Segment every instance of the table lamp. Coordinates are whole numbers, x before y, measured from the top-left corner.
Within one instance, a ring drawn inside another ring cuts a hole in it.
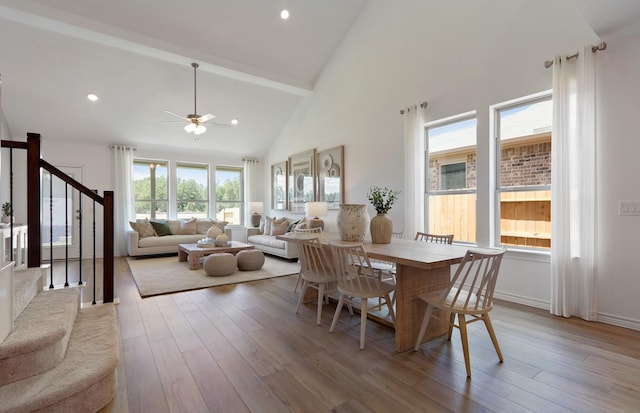
[[[261,215],[263,212],[263,202],[249,202],[248,204],[248,208],[249,212],[251,215],[251,224],[253,227],[257,227],[260,225]]]
[[[314,218],[308,220],[308,228],[314,228],[319,227],[324,230],[324,221],[318,217],[323,217],[328,215],[328,206],[326,202],[306,202],[305,205],[305,216]]]

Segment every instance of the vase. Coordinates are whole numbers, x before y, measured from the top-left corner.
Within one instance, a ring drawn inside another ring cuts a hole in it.
[[[339,231],[341,240],[346,241],[361,242],[363,241],[370,223],[370,218],[365,204],[341,204],[340,207],[337,218],[337,224]]]
[[[380,213],[371,219],[370,226],[370,231],[372,243],[377,244],[388,244],[391,242],[393,227],[393,222],[386,214]]]

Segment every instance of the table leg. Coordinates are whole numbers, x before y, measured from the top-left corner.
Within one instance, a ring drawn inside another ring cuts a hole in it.
[[[182,262],[187,261],[187,252],[180,248],[179,247],[178,256],[179,262]]]
[[[188,254],[188,258],[189,266],[190,270],[195,270],[200,268],[200,261],[201,255],[197,253],[193,252],[192,252]]]
[[[450,267],[437,268],[428,270],[397,264],[396,273],[396,310],[395,333],[395,350],[400,352],[412,349],[415,345],[426,307],[426,303],[417,296],[422,293],[444,289],[448,286],[450,278]],[[448,324],[433,317],[422,341],[427,341],[433,338],[448,333]]]

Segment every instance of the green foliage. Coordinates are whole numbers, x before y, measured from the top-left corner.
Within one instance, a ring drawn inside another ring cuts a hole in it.
[[[400,191],[395,191],[386,187],[382,188],[377,186],[372,186],[367,194],[367,198],[372,204],[376,210],[378,214],[386,214],[391,208],[393,204],[398,198]]]
[[[12,206],[10,202],[6,202],[2,204],[3,217],[4,216],[10,216],[12,213]]]

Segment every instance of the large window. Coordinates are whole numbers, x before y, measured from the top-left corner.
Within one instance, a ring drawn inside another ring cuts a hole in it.
[[[166,219],[168,208],[167,161],[134,160],[133,165],[133,182],[136,217],[138,219],[146,218],[153,219]]]
[[[243,172],[242,168],[225,167],[216,167],[216,219],[227,221],[231,225],[243,225],[243,218],[244,214],[243,207],[243,189],[242,185],[243,179]]]
[[[461,242],[476,242],[476,122],[474,115],[467,115],[428,124],[426,129],[428,154],[427,155],[427,175],[426,179],[428,203],[427,232],[441,234],[454,234],[454,240]]]
[[[498,194],[497,221],[497,231],[500,244],[542,249],[549,249],[551,241],[551,146],[552,102],[550,94],[497,107],[498,158],[499,164],[496,169],[498,174],[497,190]]]
[[[177,163],[176,168],[176,177],[177,183],[176,187],[177,217],[179,219],[195,217],[202,218],[208,217],[209,194],[208,185],[208,165],[188,164]]]

